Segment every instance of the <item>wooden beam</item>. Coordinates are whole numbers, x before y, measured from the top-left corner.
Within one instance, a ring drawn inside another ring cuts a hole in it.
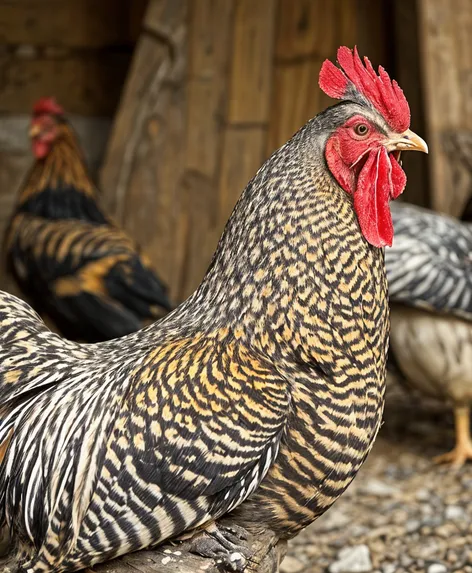
[[[112,116],[119,100],[120,89],[124,81],[132,53],[99,52],[95,53],[90,52],[85,54],[72,54],[68,53],[51,56],[37,55],[33,53],[31,57],[19,57],[11,52],[0,56],[0,70],[2,77],[0,89],[0,113],[29,113],[33,104],[37,99],[46,95],[55,95],[68,112],[78,114]]]
[[[448,153],[449,146],[446,141],[452,132],[472,131],[472,62],[470,55],[472,48],[470,33],[472,22],[472,5],[470,1],[458,0],[447,2],[440,0],[419,0],[420,45],[424,72],[424,80],[426,107],[427,137],[430,148],[429,164],[432,195],[432,206],[437,210],[454,215],[459,215],[468,197],[469,186],[460,183],[463,178],[469,176],[467,169],[456,154]]]
[[[419,48],[419,36],[417,3],[410,0],[396,0],[392,2],[393,14],[395,69],[394,77],[402,88],[410,105],[412,122],[410,128],[426,139],[425,112],[423,86],[420,80],[423,72]],[[406,201],[426,207],[430,207],[429,176],[428,167],[429,157],[421,153],[406,153],[402,155],[403,167],[407,175],[407,186],[402,198]]]
[[[243,189],[257,171],[265,159],[267,134],[272,95],[275,26],[277,2],[273,0],[265,0],[255,3],[250,0],[236,0],[232,49],[231,74],[229,92],[229,107],[227,116],[218,186],[219,191],[218,210],[218,227],[222,229]]]
[[[184,195],[182,207],[186,218],[186,229],[184,261],[179,287],[179,297],[184,298],[198,286],[210,262],[221,231],[218,219],[218,180],[224,137],[224,124],[228,103],[228,81],[231,57],[231,44],[235,6],[233,0],[194,0],[190,5],[188,56],[186,154],[186,172],[182,191]]]
[[[35,46],[83,47],[100,48],[114,46],[132,46],[137,41],[147,0],[66,0],[0,0],[0,36],[2,44],[11,45],[25,44]]]
[[[172,288],[171,294],[175,296],[183,261],[182,243],[184,239],[185,222],[181,215],[181,195],[180,190],[185,162],[185,86],[187,31],[187,0],[151,0],[143,24],[144,31],[137,45],[111,134],[100,179],[107,205],[118,220],[145,249],[151,257],[160,274]]]
[[[273,98],[272,103],[272,119],[269,130],[269,135],[267,143],[267,150],[268,154],[282,145],[302,126],[322,109],[333,102],[321,92],[318,86],[318,75],[322,62],[322,58],[311,58],[300,60],[279,62],[275,69]]]
[[[229,100],[228,123],[233,124],[263,123],[269,120],[273,50],[276,0],[236,0],[236,9],[234,19],[231,77],[231,84]]]

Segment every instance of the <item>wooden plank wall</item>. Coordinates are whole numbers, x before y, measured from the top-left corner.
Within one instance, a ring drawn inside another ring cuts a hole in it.
[[[55,95],[71,113],[87,115],[112,115],[117,104],[134,45],[140,32],[140,24],[145,6],[145,0],[66,0],[0,0],[0,71],[2,79],[0,86],[0,113],[28,113],[32,104],[38,98],[53,91]]]
[[[418,134],[427,139],[426,128],[426,113],[424,103],[423,66],[421,57],[418,21],[418,9],[417,2],[410,0],[391,0],[389,14],[392,25],[390,31],[392,35],[392,42],[395,76],[406,96],[411,110],[411,128]],[[404,170],[407,174],[407,187],[401,198],[406,201],[427,207],[431,207],[431,201],[429,181],[429,163],[434,160],[434,156],[417,153],[404,153],[402,157]]]
[[[472,192],[472,38],[472,2],[468,0],[418,0],[419,7],[422,59],[423,63],[428,137],[431,152],[429,164],[433,207],[438,210],[455,215],[460,213],[465,202]]]
[[[139,42],[116,119],[101,177],[109,206],[122,223],[148,251],[160,273],[170,286],[174,300],[182,300],[198,285],[208,265],[223,227],[240,193],[268,155],[329,102],[316,85],[322,59],[334,56],[337,45],[354,43],[376,63],[385,62],[384,3],[370,0],[151,0],[145,20],[145,31]]]
[[[147,0],[0,0],[0,237],[4,232],[4,227],[13,207],[16,193],[32,161],[27,133],[31,107],[38,98],[47,95],[54,95],[67,111],[78,133],[93,172],[97,171],[102,159],[111,123],[127,72],[136,40],[140,34],[141,23]],[[0,288],[14,289],[0,269]]]

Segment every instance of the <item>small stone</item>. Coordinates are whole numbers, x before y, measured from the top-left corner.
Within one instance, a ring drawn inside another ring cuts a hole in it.
[[[422,488],[417,491],[416,496],[415,496],[418,501],[429,501],[431,498],[431,492],[424,488]]]
[[[397,511],[392,512],[391,518],[391,522],[398,525],[404,524],[407,520],[408,519],[408,515],[407,511],[403,510],[395,510]]]
[[[465,513],[462,507],[455,505],[450,505],[446,507],[445,514],[445,518],[448,520],[459,520],[459,521],[465,518]]]
[[[412,533],[418,530],[421,526],[421,522],[419,520],[415,520],[411,519],[413,520],[408,520],[405,525],[406,532],[408,533]]]
[[[435,529],[435,534],[440,537],[444,539],[447,539],[452,537],[456,531],[456,526],[450,523],[446,523],[446,524],[440,526]]]
[[[472,478],[466,477],[462,479],[462,486],[466,489],[471,490],[472,488]]]
[[[280,568],[280,573],[296,573],[303,570],[306,565],[300,561],[292,556],[287,556],[282,562]]]
[[[330,573],[358,573],[371,572],[373,568],[372,566],[369,549],[365,544],[352,547],[346,547],[339,552],[337,561],[336,561],[329,566]]]
[[[446,556],[447,561],[452,564],[456,563],[458,561],[458,557],[456,553],[452,551],[448,551],[447,555]]]
[[[421,507],[421,513],[425,516],[430,516],[434,514],[435,513],[435,509],[430,505],[426,504],[422,504]]]
[[[442,525],[442,520],[441,516],[434,515],[430,515],[430,516],[425,517],[422,522],[424,526],[431,527],[438,527],[438,526]]]
[[[438,563],[434,563],[429,566],[427,570],[427,573],[447,573],[447,568],[445,565]]]
[[[350,529],[351,536],[356,537],[360,537],[365,534],[369,532],[369,528],[367,526],[359,524],[354,524]]]
[[[382,573],[395,573],[397,569],[397,566],[394,564],[387,564],[382,567]]]
[[[401,555],[400,558],[400,563],[403,567],[408,568],[413,562],[414,561],[410,556],[406,555]]]
[[[391,497],[397,495],[399,491],[397,488],[377,479],[369,479],[361,488],[362,492],[368,495],[372,495],[378,497]]]
[[[351,520],[348,516],[341,511],[334,507],[328,511],[316,522],[315,529],[321,531],[330,531],[339,529],[349,524]]]

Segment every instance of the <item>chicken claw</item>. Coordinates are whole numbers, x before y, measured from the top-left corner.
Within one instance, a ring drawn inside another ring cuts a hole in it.
[[[240,573],[245,571],[250,555],[249,548],[243,544],[248,538],[248,534],[244,529],[237,526],[231,526],[217,525],[213,523],[193,537],[190,547],[190,551],[204,557],[215,559],[222,566],[224,571]]]
[[[465,462],[472,459],[472,443],[466,445],[454,447],[451,451],[433,458],[433,461],[438,464],[450,464],[451,467],[455,469],[459,469],[463,466]]]
[[[445,463],[450,464],[452,468],[459,469],[463,466],[465,462],[472,459],[472,440],[470,434],[470,412],[469,408],[459,407],[455,409],[455,421],[456,443],[455,447],[449,452],[438,456],[434,458],[434,463]]]

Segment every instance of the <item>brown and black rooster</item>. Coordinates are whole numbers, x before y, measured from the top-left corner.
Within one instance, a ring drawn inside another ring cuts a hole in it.
[[[244,191],[227,224],[210,267],[197,291],[160,322],[120,339],[92,345],[76,344],[51,333],[27,305],[9,294],[0,294],[0,444],[4,457],[0,469],[0,522],[7,522],[17,543],[14,571],[52,573],[77,570],[197,530],[193,550],[234,563],[234,534],[217,521],[231,511],[234,526],[271,529],[278,539],[290,539],[330,507],[352,481],[370,450],[382,420],[389,324],[383,246],[391,244],[394,232],[388,203],[403,191],[407,179],[397,160],[401,150],[427,150],[425,143],[409,129],[410,111],[403,93],[382,68],[377,75],[367,58],[363,64],[356,51],[341,47],[338,53],[339,68],[326,60],[321,70],[320,85],[327,94],[343,101],[314,117],[266,161]]]
[[[85,162],[76,137],[60,106],[53,99],[45,98],[35,103],[30,133],[35,162],[20,192],[16,207],[7,231],[6,244],[8,265],[20,288],[37,311],[50,317],[64,336],[71,339],[92,342],[119,337],[138,330],[146,319],[156,319],[171,308],[164,286],[151,268],[150,263],[129,237],[112,223],[99,207],[97,191],[89,176]]]

